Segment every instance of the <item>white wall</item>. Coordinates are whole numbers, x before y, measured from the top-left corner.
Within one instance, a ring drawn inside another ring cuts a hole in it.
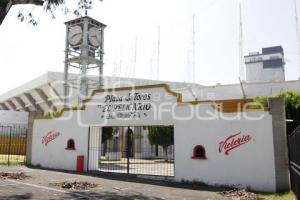
[[[263,61],[272,60],[274,59],[274,57],[279,59],[283,59],[283,54],[281,53],[272,53],[274,54],[270,54],[264,55],[260,54],[251,56],[247,56],[245,57],[246,69],[246,81],[249,82],[261,82],[280,81],[284,81],[285,79],[285,74],[284,69],[283,67],[279,68],[263,68]]]
[[[100,109],[98,105],[108,105],[104,101],[105,97],[102,93],[96,94],[91,101],[87,103],[84,111],[64,112],[61,118],[54,120],[35,120],[33,135],[32,164],[49,168],[60,169],[75,170],[76,156],[81,155],[87,156],[88,142],[88,126],[138,126],[161,125],[174,125],[175,133],[175,180],[179,181],[183,180],[193,181],[195,180],[212,184],[249,186],[253,189],[263,191],[275,191],[275,176],[272,123],[272,116],[267,112],[221,113],[216,111],[209,103],[197,104],[197,106],[191,104],[177,103],[176,98],[168,93],[163,87],[157,88],[138,89],[134,92],[147,93],[151,94],[152,99],[143,101],[143,103],[150,103],[153,107],[148,111],[138,111],[142,117],[138,119],[105,119],[108,113]],[[219,142],[224,140],[232,134],[238,133],[240,130],[244,134],[249,134],[252,139],[247,143],[235,149],[228,155],[219,152]],[[194,145],[202,145],[206,148],[207,154],[207,160],[197,160],[191,159]],[[62,134],[57,138],[49,143],[47,147],[41,144],[42,138],[45,134],[52,130],[58,131]],[[76,145],[76,151],[68,151],[64,149],[68,138],[74,138]],[[205,117],[212,116],[208,113],[214,113],[218,115],[217,119],[209,120],[195,117],[198,116]],[[118,96],[125,96],[133,91],[123,90],[113,93]],[[263,115],[260,120],[246,120],[244,114],[251,117],[257,117]],[[162,111],[161,119],[156,118],[158,114],[158,110]],[[241,116],[240,118],[234,118],[229,121],[228,117]],[[219,117],[227,117],[226,120]],[[192,111],[195,115],[190,115]]]
[[[27,127],[28,123],[28,112],[10,111],[1,110],[0,113],[0,125],[5,125],[3,126],[10,125],[18,125]]]
[[[252,121],[244,119],[238,120],[232,120],[228,121],[220,119],[216,120],[206,120],[200,121],[196,119],[185,121],[177,121],[175,127],[175,178],[179,181],[183,179],[191,181],[195,180],[210,184],[225,185],[231,185],[249,187],[254,190],[267,191],[275,191],[275,176],[274,159],[272,121],[272,117],[268,114],[263,112],[259,113],[254,112],[247,115],[254,116],[264,115],[263,119]],[[229,155],[225,155],[224,152],[219,153],[219,143],[231,135],[240,132],[251,135],[252,140],[245,144],[231,151]],[[199,160],[191,159],[193,151],[193,147],[197,145],[202,145],[205,147],[207,160]],[[184,112],[185,107],[178,107],[179,112]],[[227,117],[235,114],[224,114]],[[209,108],[203,108],[200,110],[209,110]]]
[[[76,121],[76,115],[74,118],[70,120],[66,120],[62,121],[58,120],[35,120],[34,123],[32,141],[32,165],[40,165],[41,167],[57,169],[70,170],[76,170],[76,164],[77,156],[83,155],[85,160],[85,164],[84,168],[87,169],[88,135],[88,127],[80,127]],[[56,131],[60,133],[60,134],[57,138],[50,142],[45,146],[42,142],[43,138],[49,131]],[[67,144],[68,139],[73,139],[75,142],[75,146],[76,150],[66,150]]]
[[[251,82],[261,82],[280,81],[284,81],[285,79],[285,74],[284,69],[280,67],[276,68],[263,68],[263,64],[262,62],[258,62],[256,63],[252,63],[246,64],[246,81],[250,83]]]
[[[300,92],[300,81],[284,81],[286,82],[281,82],[259,83],[243,83],[243,87],[245,92],[246,98],[253,98],[257,96],[262,96],[271,97],[286,91],[295,91]],[[243,98],[243,95],[240,84],[233,84],[231,85],[221,85],[202,87],[193,88],[192,90],[196,95],[199,100],[216,100],[235,99],[239,99]],[[191,93],[186,90],[179,92],[183,92],[184,100],[188,101],[189,100],[193,100],[195,99],[191,94]]]

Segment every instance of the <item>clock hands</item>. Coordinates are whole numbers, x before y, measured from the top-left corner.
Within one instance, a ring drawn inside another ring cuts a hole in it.
[[[92,35],[94,36],[91,36],[91,38],[95,38],[98,42],[98,37],[96,35]]]
[[[91,27],[85,35],[89,38],[88,39],[89,44],[95,47],[99,47],[101,43],[101,32],[98,28],[94,27]],[[82,38],[84,33],[83,32],[81,27],[79,26],[75,26],[71,28],[70,27],[69,37],[69,41],[71,45],[75,45],[79,43],[81,40],[81,43],[83,38]]]
[[[68,38],[71,45],[76,45],[81,41],[82,33],[82,27],[78,25],[74,25],[76,26],[71,26],[69,29],[69,34]]]
[[[81,33],[77,33],[71,36],[72,39],[78,35],[81,35]]]

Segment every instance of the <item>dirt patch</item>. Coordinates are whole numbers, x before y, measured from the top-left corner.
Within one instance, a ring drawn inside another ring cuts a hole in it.
[[[77,190],[86,190],[97,187],[97,184],[86,182],[79,181],[76,181],[72,182],[68,182],[54,183],[50,183],[50,185],[56,186],[62,188],[62,189]]]
[[[30,177],[28,176],[24,173],[23,172],[17,173],[16,173],[0,172],[0,179],[9,179],[22,180],[28,178]]]
[[[219,192],[219,194],[225,197],[229,198],[233,200],[263,200],[257,194],[250,192],[245,189],[234,189],[232,190],[231,190]]]

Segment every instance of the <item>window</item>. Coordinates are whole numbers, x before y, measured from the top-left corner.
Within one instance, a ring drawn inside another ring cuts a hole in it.
[[[270,60],[274,60],[282,58],[279,56],[270,56]]]
[[[283,60],[282,59],[279,59],[275,60],[269,60],[263,61],[263,68],[279,68],[284,66]]]
[[[75,143],[73,139],[69,139],[67,142],[67,145],[66,150],[75,150]]]
[[[192,159],[207,159],[206,157],[206,153],[205,149],[202,145],[198,145],[194,147],[193,151],[193,155]]]
[[[257,57],[257,61],[262,61],[264,59],[261,57]]]

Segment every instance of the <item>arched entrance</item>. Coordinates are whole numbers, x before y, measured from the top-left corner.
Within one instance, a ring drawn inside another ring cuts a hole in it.
[[[102,172],[143,175],[166,176],[174,176],[174,135],[173,126],[144,126],[146,127],[138,126],[119,126],[117,127],[98,127],[99,131],[99,147],[89,147],[89,154],[94,156],[98,154],[98,160],[92,159],[94,163],[99,162],[98,169],[94,168],[93,170],[98,170]],[[91,135],[90,140],[98,139],[97,137],[91,138]],[[94,144],[91,140],[90,144]],[[95,154],[95,150],[99,152]],[[96,164],[89,163],[94,166]]]

